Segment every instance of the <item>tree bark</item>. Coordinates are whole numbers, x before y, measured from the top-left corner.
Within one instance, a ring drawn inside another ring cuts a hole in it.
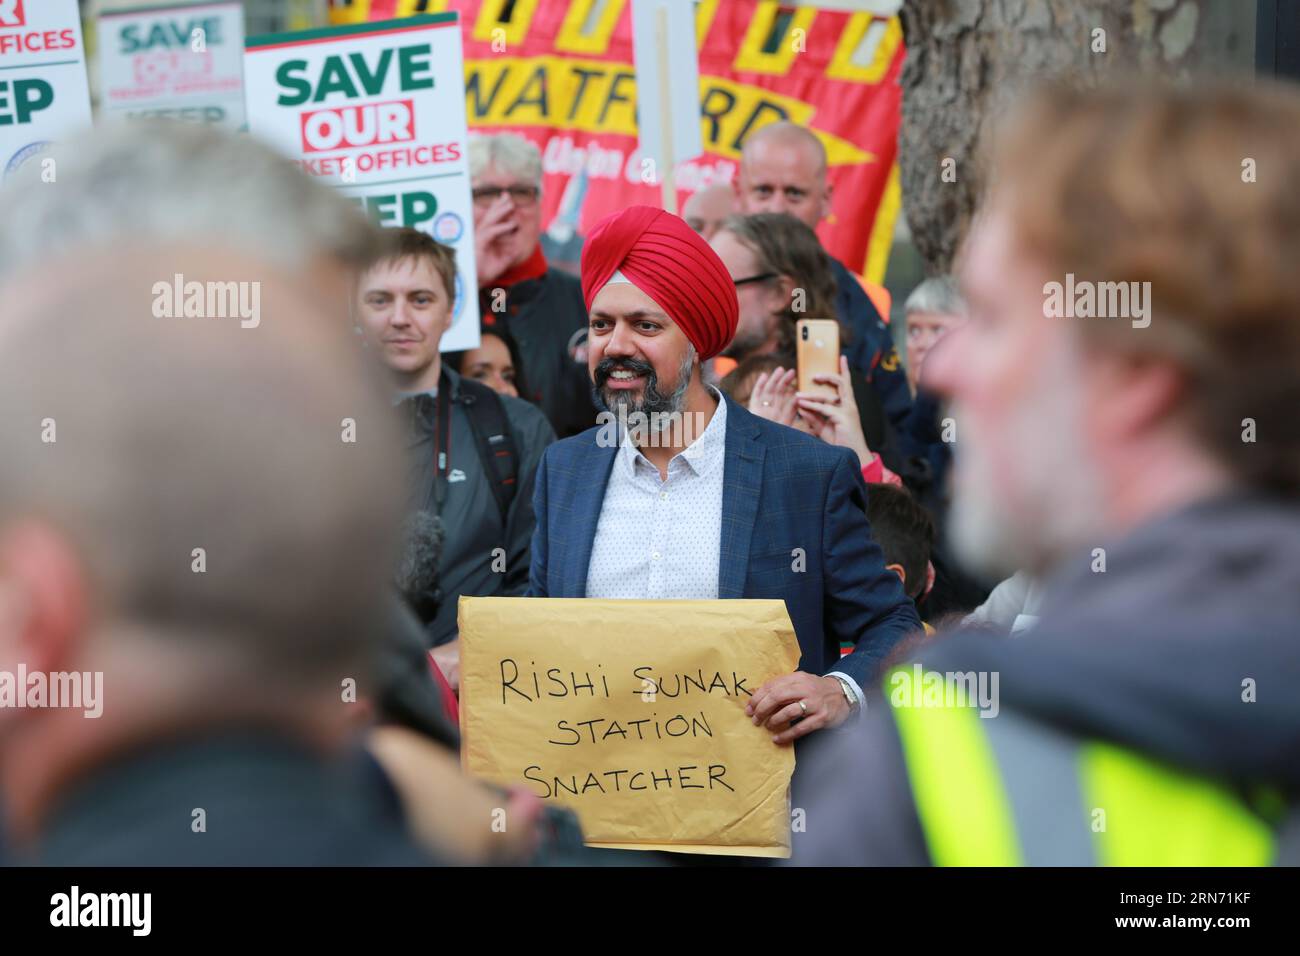
[[[903,90],[900,136],[900,166],[905,212],[915,245],[930,275],[947,272],[975,209],[979,191],[975,149],[986,127],[1025,86],[1046,77],[1067,77],[1089,83],[1114,75],[1136,74],[1184,77],[1195,74],[1249,71],[1253,63],[1254,5],[1246,0],[905,0],[900,12],[907,51],[900,82]],[[1099,38],[1104,39],[1105,52],[1093,52]]]

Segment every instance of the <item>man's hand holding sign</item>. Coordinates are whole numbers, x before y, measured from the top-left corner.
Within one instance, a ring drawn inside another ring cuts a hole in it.
[[[842,681],[835,677],[796,672],[772,679],[760,688],[746,706],[746,714],[751,717],[754,724],[762,726],[773,732],[773,742],[784,745],[816,730],[837,726],[847,720],[854,710]]]

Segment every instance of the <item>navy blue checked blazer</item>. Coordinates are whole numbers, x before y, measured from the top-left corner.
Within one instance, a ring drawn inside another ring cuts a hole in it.
[[[818,674],[839,671],[852,677],[865,691],[877,678],[881,663],[897,643],[922,626],[896,575],[884,568],[882,552],[872,538],[865,512],[867,491],[853,451],[822,442],[795,429],[761,419],[727,398],[718,598],[784,599],[802,650],[799,669]],[[589,564],[605,491],[618,448],[598,445],[599,427],[549,445],[536,472],[534,496],[536,527],[532,541],[529,596],[585,598]],[[804,570],[794,571],[796,548],[804,549]],[[854,652],[840,659],[840,641],[855,643]]]

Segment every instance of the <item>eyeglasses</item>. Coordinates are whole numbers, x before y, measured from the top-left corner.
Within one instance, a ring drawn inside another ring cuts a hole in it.
[[[743,285],[775,278],[779,275],[773,272],[767,272],[761,274],[741,279],[737,279],[733,280],[734,285],[738,288]]]
[[[509,186],[485,186],[472,189],[473,200],[476,205],[483,206],[489,205],[503,194],[508,194],[513,202],[517,205],[523,206],[530,205],[537,201],[540,192],[537,187],[526,185],[513,185]]]

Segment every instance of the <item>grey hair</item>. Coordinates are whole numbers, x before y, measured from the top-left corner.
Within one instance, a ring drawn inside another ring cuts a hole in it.
[[[905,316],[916,312],[950,315],[966,315],[966,305],[955,279],[950,275],[926,278],[913,290],[906,300],[904,308]]]
[[[201,125],[163,121],[111,122],[52,146],[42,159],[53,159],[53,181],[44,181],[45,161],[30,161],[0,187],[0,279],[76,247],[113,246],[127,238],[166,243],[200,238],[226,246],[290,271],[299,271],[324,254],[356,266],[370,257],[377,232],[360,207],[299,170],[288,158],[248,136],[223,132]]]
[[[468,159],[471,180],[477,180],[487,166],[492,165],[541,189],[543,173],[542,158],[539,148],[525,137],[512,133],[500,133],[471,137],[468,146]]]

